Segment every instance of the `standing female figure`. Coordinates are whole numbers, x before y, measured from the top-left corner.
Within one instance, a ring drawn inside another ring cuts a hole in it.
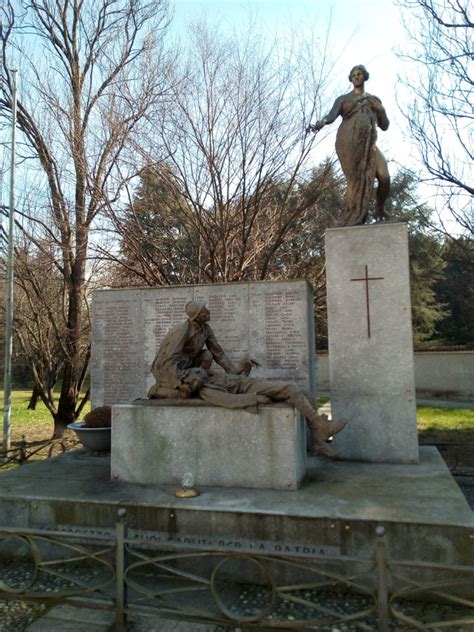
[[[389,121],[384,108],[379,98],[365,92],[365,83],[369,78],[369,74],[363,65],[357,65],[350,70],[349,79],[354,87],[353,91],[337,98],[329,113],[314,125],[309,126],[310,131],[317,132],[325,126],[334,122],[338,116],[342,116],[342,122],[338,130],[336,140],[336,151],[347,182],[347,207],[344,225],[364,224],[367,218],[369,204],[372,196],[374,179],[378,181],[376,200],[376,220],[389,219],[384,207],[390,188],[390,178],[386,161],[383,155],[376,146],[377,126],[384,131],[389,127]]]

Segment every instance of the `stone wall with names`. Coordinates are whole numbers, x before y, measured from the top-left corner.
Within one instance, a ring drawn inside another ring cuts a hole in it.
[[[305,281],[272,281],[264,282],[104,290],[95,291],[93,295],[93,316],[91,372],[92,406],[108,405],[143,398],[154,381],[150,368],[161,341],[169,329],[187,319],[184,310],[187,301],[205,301],[211,312],[210,324],[221,345],[235,363],[248,353],[262,365],[252,371],[252,376],[269,379],[292,380],[315,393],[315,350],[312,287]]]

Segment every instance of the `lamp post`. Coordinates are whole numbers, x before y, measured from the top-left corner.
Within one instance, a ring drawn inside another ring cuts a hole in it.
[[[11,148],[10,186],[9,207],[8,255],[6,269],[7,273],[6,278],[6,325],[5,344],[4,367],[4,397],[3,420],[3,451],[6,452],[10,449],[11,441],[11,383],[12,361],[13,315],[13,293],[14,271],[14,217],[15,195],[15,161],[16,139],[17,99],[17,71],[12,69],[12,125]]]

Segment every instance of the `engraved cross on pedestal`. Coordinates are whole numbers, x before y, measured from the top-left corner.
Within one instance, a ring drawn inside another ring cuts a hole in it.
[[[371,327],[370,312],[369,289],[369,281],[381,280],[385,277],[368,277],[368,267],[369,266],[365,265],[365,276],[361,278],[354,278],[350,281],[364,281],[365,283],[366,304],[367,314],[367,324],[368,338],[372,337],[371,336]]]

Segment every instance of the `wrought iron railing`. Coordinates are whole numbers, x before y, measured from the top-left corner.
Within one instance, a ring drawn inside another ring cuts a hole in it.
[[[71,438],[53,439],[27,442],[24,436],[21,441],[8,450],[1,451],[0,458],[0,467],[15,465],[23,465],[29,461],[34,460],[41,460],[55,456],[58,456],[69,450],[79,445],[79,441]]]
[[[390,559],[384,527],[378,526],[374,535],[373,555],[367,558],[336,555],[313,556],[302,558],[230,552],[225,550],[185,551],[176,544],[158,545],[128,537],[125,510],[120,510],[115,528],[101,534],[64,532],[60,531],[6,528],[0,531],[2,559],[14,554],[17,569],[19,555],[25,566],[22,583],[13,583],[0,573],[0,597],[54,603],[62,602],[85,605],[105,609],[113,613],[117,632],[126,631],[129,617],[150,616],[242,627],[246,629],[316,629],[328,626],[344,626],[349,629],[389,631],[392,626],[402,624],[410,629],[474,629],[474,566],[461,566]],[[436,608],[427,609],[426,600],[434,601]],[[415,602],[421,597],[425,602]]]
[[[44,532],[30,529],[19,530],[10,528],[0,530],[0,540],[2,544],[2,562],[7,563],[9,554],[15,561],[15,567],[23,567],[23,584],[19,585],[4,577],[9,573],[0,574],[0,597],[5,598],[20,598],[26,600],[46,600],[61,601],[77,595],[92,595],[105,601],[111,607],[115,606],[114,592],[106,589],[114,586],[115,574],[116,540],[98,536],[88,538],[87,544],[83,544],[84,536],[79,534],[69,534],[65,537],[62,532],[50,530]],[[89,571],[79,578],[76,571],[80,567]],[[41,590],[44,583],[48,584],[49,590]]]
[[[323,560],[313,560],[309,564],[287,559],[249,554],[225,554],[221,552],[175,553],[162,555],[144,554],[127,545],[127,553],[134,561],[127,567],[124,579],[129,592],[126,611],[130,614],[140,608],[142,612],[152,614],[158,610],[170,617],[189,620],[252,627],[300,629],[306,627],[325,626],[360,621],[360,629],[374,629],[363,621],[368,618],[376,620],[377,610],[376,590],[364,582],[365,576],[374,570],[374,561],[344,558],[344,565],[364,565],[366,570],[352,573],[330,572],[317,566]],[[240,585],[231,586],[230,570],[225,568],[232,562],[252,567],[259,572],[262,583],[253,587],[258,596],[256,607],[251,610],[239,604],[239,593],[245,589]],[[346,612],[339,612],[321,603],[321,599],[312,599],[313,594],[338,590],[345,593]],[[304,573],[306,579],[290,582],[278,578],[285,575],[285,571]],[[349,588],[358,590],[357,598],[352,599],[346,595]],[[325,566],[333,560],[341,565],[341,559],[324,559]],[[205,567],[198,572],[200,563]]]
[[[430,630],[435,629],[474,630],[474,600],[465,598],[464,593],[474,595],[474,565],[468,566],[450,566],[443,564],[408,561],[396,561],[390,560],[387,565],[393,582],[397,583],[397,588],[392,591],[389,598],[389,614],[395,619],[408,625],[413,629]],[[406,607],[402,608],[407,599],[413,600],[415,598],[422,599],[426,604],[435,603],[437,608],[428,612],[426,608],[419,608],[410,614]],[[435,580],[421,582],[417,579],[417,575],[425,573],[430,570],[430,575],[442,574],[442,578]],[[470,610],[472,614],[464,614]]]

